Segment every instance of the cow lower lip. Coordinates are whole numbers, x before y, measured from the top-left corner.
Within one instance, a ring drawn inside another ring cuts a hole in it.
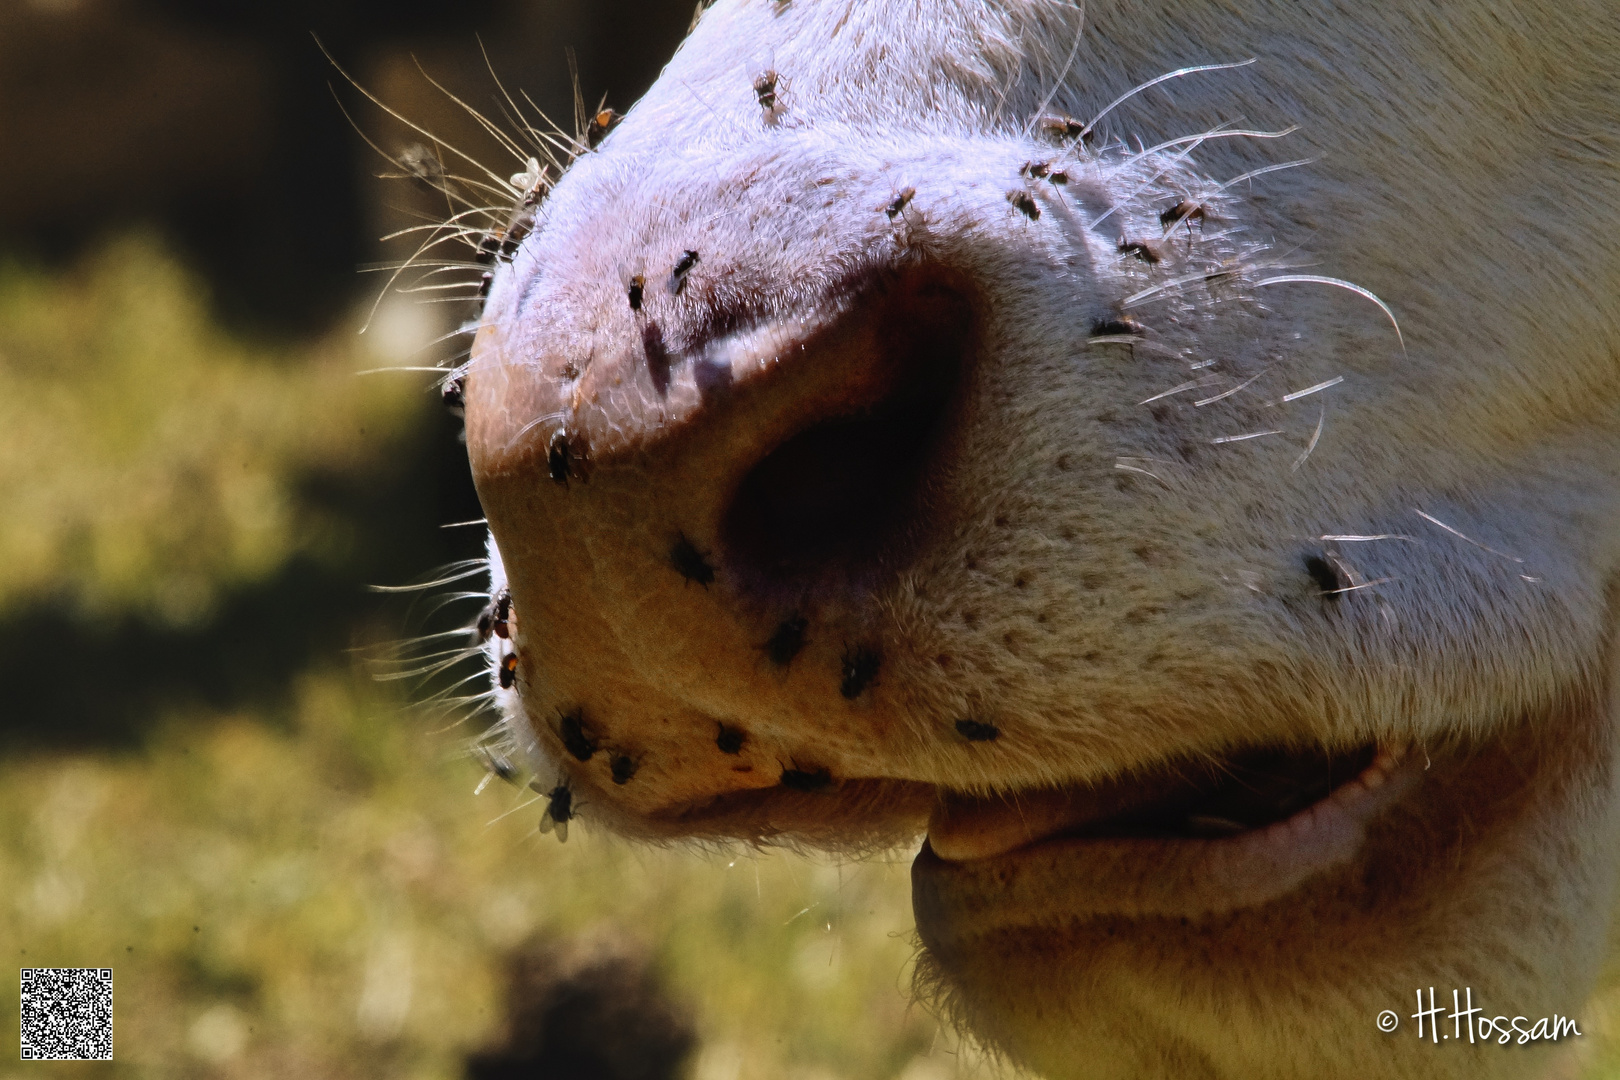
[[[1310,756],[1292,758],[1293,770],[1273,771],[1274,791],[1242,782],[1246,766],[1232,766],[1235,781],[1198,784],[1168,776],[1146,778],[1133,800],[1125,783],[1081,792],[1052,792],[1019,801],[946,799],[936,810],[914,874],[943,887],[922,890],[933,904],[974,907],[980,884],[994,886],[985,893],[1009,890],[1031,892],[1020,911],[1072,917],[1076,913],[1140,916],[1213,914],[1267,902],[1293,890],[1309,878],[1354,858],[1362,847],[1368,822],[1408,793],[1422,775],[1423,759],[1399,748],[1368,746],[1353,755],[1337,755],[1341,771],[1309,783]],[[1236,807],[1249,816],[1244,821],[1217,811]]]

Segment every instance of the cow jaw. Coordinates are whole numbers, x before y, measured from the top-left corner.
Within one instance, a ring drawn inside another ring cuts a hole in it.
[[[1179,894],[1166,888],[1197,848],[1245,840],[1144,841],[1127,856],[1124,842],[1058,838],[980,859],[949,862],[924,849],[913,869],[914,901],[925,952],[920,979],[959,1021],[1049,1077],[1102,1078],[1159,1075],[1223,1077],[1535,1076],[1559,1048],[1547,1042],[1506,1055],[1500,1046],[1444,1018],[1440,1045],[1415,1038],[1414,994],[1432,988],[1450,1005],[1450,988],[1471,996],[1486,1016],[1579,1016],[1582,993],[1601,959],[1614,886],[1611,853],[1617,836],[1611,703],[1595,692],[1524,720],[1512,732],[1488,743],[1409,752],[1385,790],[1402,785],[1407,793],[1366,822],[1365,840],[1337,864],[1251,904],[1235,904],[1220,860],[1208,859],[1214,878],[1183,877]],[[1375,1025],[1387,1009],[1397,1017],[1398,1032],[1384,1036]],[[1533,911],[1520,907],[1529,882],[1541,882]]]

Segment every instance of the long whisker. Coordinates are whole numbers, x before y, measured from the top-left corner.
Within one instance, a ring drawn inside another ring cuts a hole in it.
[[[1323,284],[1347,290],[1361,296],[1373,303],[1386,315],[1395,330],[1404,358],[1407,354],[1403,336],[1396,318],[1390,307],[1375,294],[1363,287],[1342,279],[1317,275],[1281,275],[1264,279],[1254,283],[1256,288],[1283,283],[1308,283]]]
[[[1195,73],[1224,70],[1244,67],[1257,63],[1257,58],[1252,57],[1244,61],[1227,63],[1185,67],[1166,73],[1140,84],[1118,97],[1093,117],[1086,126],[1090,130],[1115,108],[1136,95],[1161,83]]]
[[[1027,140],[1031,135],[1035,126],[1048,109],[1066,80],[1076,58],[1083,38],[1085,19],[1085,4],[1083,0],[1077,5],[1079,17],[1074,40],[1069,53],[1057,77],[1024,127],[1021,137]]]

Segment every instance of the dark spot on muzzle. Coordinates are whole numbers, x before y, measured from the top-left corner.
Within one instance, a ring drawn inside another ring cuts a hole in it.
[[[766,643],[764,649],[771,662],[779,667],[788,665],[803,648],[808,621],[803,616],[793,615],[781,622]]]
[[[616,785],[623,785],[629,782],[634,776],[637,770],[637,763],[627,755],[620,754],[614,757],[611,764],[611,778]]]
[[[840,692],[845,699],[853,700],[861,695],[873,683],[881,663],[881,657],[877,651],[863,646],[846,652],[842,664]]]
[[[598,749],[597,744],[586,732],[583,710],[576,709],[570,712],[561,714],[559,720],[559,738],[568,753],[581,762],[588,762]]]
[[[956,731],[965,739],[972,742],[981,742],[992,741],[998,738],[1000,733],[999,728],[993,724],[969,719],[962,719],[955,722]]]
[[[745,734],[739,730],[720,723],[716,740],[716,746],[723,753],[730,755],[739,754],[745,741]]]
[[[1304,568],[1325,598],[1336,600],[1350,584],[1342,570],[1328,557],[1320,555],[1309,555],[1304,558]]]

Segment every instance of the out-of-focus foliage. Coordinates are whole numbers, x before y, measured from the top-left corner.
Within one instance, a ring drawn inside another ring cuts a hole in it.
[[[171,717],[142,753],[117,759],[86,755],[13,760],[0,766],[0,935],[15,965],[114,966],[117,1064],[60,1068],[58,1075],[298,1077],[458,1077],[464,1057],[497,1036],[505,1012],[503,964],[515,950],[590,940],[649,955],[674,999],[692,1010],[701,1042],[689,1070],[693,1080],[867,1080],[966,1077],[928,1012],[909,1004],[904,970],[911,955],[907,860],[832,866],[779,855],[718,856],[634,847],[577,823],[565,845],[535,831],[541,808],[528,791],[496,783],[474,798],[479,770],[362,676],[337,670],[310,674],[299,683],[295,726],[276,731],[246,715]],[[0,1011],[16,1017],[15,983],[0,980]]]
[[[204,290],[151,237],[135,236],[110,245],[66,278],[50,278],[15,265],[0,266],[0,542],[0,609],[46,594],[67,597],[88,616],[133,610],[175,626],[206,620],[219,593],[264,576],[298,553],[321,559],[341,558],[352,539],[341,522],[298,499],[296,486],[311,473],[355,471],[380,443],[362,438],[366,429],[400,429],[423,404],[419,389],[398,378],[360,379],[356,372],[375,363],[352,332],[342,333],[298,356],[229,339],[210,323]]]

